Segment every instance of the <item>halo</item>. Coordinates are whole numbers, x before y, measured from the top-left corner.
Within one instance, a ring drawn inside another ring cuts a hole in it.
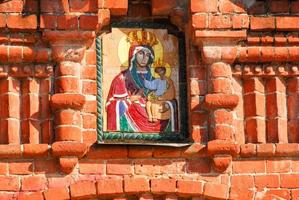
[[[120,39],[118,47],[118,56],[122,67],[128,67],[129,65],[128,60],[129,54],[129,50],[131,45],[129,41],[126,39],[128,38],[127,35],[125,35]],[[154,62],[160,59],[161,60],[163,60],[163,47],[159,39],[157,37],[158,44],[152,46],[153,50],[154,50],[155,56]]]
[[[171,76],[172,70],[169,64],[167,62],[165,65],[166,71],[165,76],[169,78]],[[151,73],[154,78],[160,78],[160,77],[155,71],[155,67],[151,67]]]

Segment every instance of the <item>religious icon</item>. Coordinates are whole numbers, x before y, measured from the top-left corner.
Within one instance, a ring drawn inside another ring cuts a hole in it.
[[[103,131],[110,133],[128,133],[151,134],[168,134],[180,132],[180,109],[179,64],[178,45],[179,43],[177,37],[168,33],[167,29],[114,28],[112,28],[112,32],[102,37],[102,68],[103,78],[101,87],[103,90],[102,114],[103,118]]]

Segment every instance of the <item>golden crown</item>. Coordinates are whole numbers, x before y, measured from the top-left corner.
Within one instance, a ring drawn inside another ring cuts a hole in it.
[[[138,30],[139,31],[135,30],[137,31],[132,31],[128,33],[128,42],[130,42],[132,46],[133,45],[144,45],[153,46],[159,43],[154,33],[146,31],[142,31]]]
[[[153,63],[152,67],[156,68],[159,67],[169,67],[169,64],[160,59],[159,59]]]

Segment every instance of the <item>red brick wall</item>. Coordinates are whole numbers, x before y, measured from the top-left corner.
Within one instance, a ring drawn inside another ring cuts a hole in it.
[[[71,199],[196,199],[299,199],[299,172],[298,101],[299,81],[298,76],[299,46],[298,24],[299,1],[275,0],[257,1],[252,5],[240,1],[220,0],[147,0],[141,1],[111,0],[7,0],[0,3],[0,199],[44,199],[48,200]],[[139,146],[96,146],[96,89],[96,64],[95,39],[115,19],[121,18],[130,20],[154,19],[167,19],[185,33],[186,44],[188,90],[188,106],[191,146],[182,148]]]

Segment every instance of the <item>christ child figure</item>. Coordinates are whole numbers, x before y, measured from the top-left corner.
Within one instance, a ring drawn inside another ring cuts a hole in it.
[[[163,113],[167,113],[168,110],[169,112],[169,107],[167,103],[165,102],[175,98],[175,94],[174,85],[171,79],[166,76],[166,68],[164,67],[156,67],[154,72],[158,74],[160,78],[157,78],[151,81],[145,80],[144,81],[145,88],[146,88],[152,91],[148,94],[146,105],[146,109],[148,116],[150,122],[154,122],[158,120],[159,119],[163,119]],[[157,112],[157,106],[159,106],[158,114]]]

